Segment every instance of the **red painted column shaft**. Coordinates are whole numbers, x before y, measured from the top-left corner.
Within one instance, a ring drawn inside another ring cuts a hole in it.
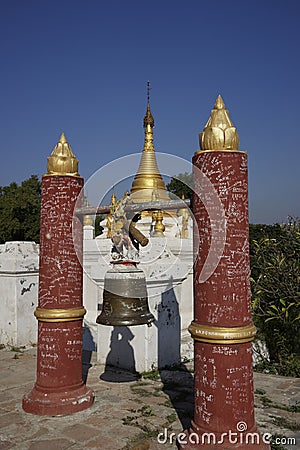
[[[202,182],[203,176],[208,178],[220,201],[224,211],[226,234],[220,234],[220,240],[224,239],[224,247],[220,260],[212,274],[205,280],[201,279],[201,274],[211,246],[216,244],[212,242],[212,218],[209,213],[218,207],[211,192],[204,192],[202,198],[195,194],[193,198],[193,212],[198,228],[196,252],[197,256],[194,269],[194,321],[189,328],[194,340],[195,375],[194,382],[194,418],[191,429],[181,444],[181,449],[266,449],[270,447],[264,443],[257,429],[254,417],[254,402],[251,341],[255,332],[252,322],[250,306],[250,272],[248,226],[248,193],[247,156],[246,152],[213,150],[196,152],[193,159],[194,171],[194,185],[197,193],[197,184]]]
[[[208,177],[218,195],[225,214],[225,224],[226,229],[224,250],[219,263],[213,273],[205,282],[199,283],[199,278],[204,264],[207,258],[211,243],[211,224],[208,211],[215,206],[210,204],[210,200],[205,200],[205,204],[196,194],[193,199],[193,211],[199,230],[199,248],[195,249],[198,255],[194,271],[195,288],[194,307],[195,321],[205,325],[210,325],[226,327],[244,326],[252,323],[252,319],[250,307],[250,272],[248,226],[248,191],[247,154],[243,152],[213,151],[196,153],[193,159],[193,165],[202,173]],[[198,170],[193,173],[197,185]]]
[[[34,389],[23,397],[23,408],[26,412],[42,415],[50,415],[69,414],[88,408],[93,402],[95,394],[82,382],[82,320],[85,311],[82,304],[82,287],[83,283],[82,260],[82,225],[78,219],[73,219],[74,207],[83,187],[83,180],[80,176],[64,175],[44,175],[42,181],[41,223],[40,236],[39,289],[38,307],[35,313],[39,321],[38,328],[37,376]]]

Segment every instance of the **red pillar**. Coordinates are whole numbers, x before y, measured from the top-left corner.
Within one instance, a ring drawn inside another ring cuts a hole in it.
[[[238,137],[220,96],[204,131],[200,136],[201,150],[193,156],[194,182],[193,212],[198,229],[197,244],[195,238],[197,257],[194,269],[194,320],[189,328],[194,341],[194,360],[195,364],[194,385],[194,418],[191,428],[179,442],[182,449],[270,449],[258,432],[254,416],[254,402],[251,342],[255,334],[255,328],[252,322],[250,306],[250,275],[248,221],[248,194],[247,153],[238,151]],[[212,244],[222,248],[221,255],[215,255],[219,260],[214,271],[206,277],[200,276]],[[214,223],[213,217],[220,206],[223,210],[224,224],[227,233],[219,234],[220,241],[212,239]],[[210,189],[199,197],[197,193],[197,187],[205,178],[209,180]],[[215,203],[213,191],[217,194],[220,204]],[[226,129],[231,128],[230,134],[226,134]]]
[[[48,174],[44,175],[42,181],[42,192],[40,238],[39,285],[38,304],[35,314],[38,320],[38,337],[37,376],[35,385],[31,391],[23,397],[23,409],[27,412],[40,415],[52,415],[69,414],[86,409],[93,403],[94,397],[93,391],[84,385],[82,378],[82,322],[85,311],[82,302],[82,285],[83,281],[82,262],[82,225],[78,219],[74,218],[74,207],[83,187],[83,179],[77,173],[74,168],[78,162],[75,158],[63,134],[48,161]]]

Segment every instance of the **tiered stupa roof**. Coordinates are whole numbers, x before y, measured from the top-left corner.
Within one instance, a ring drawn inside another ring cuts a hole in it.
[[[148,81],[148,98],[146,114],[144,118],[145,138],[144,146],[138,170],[132,184],[131,193],[135,202],[146,202],[164,200],[169,200],[169,196],[167,192],[165,184],[158,168],[154,146],[153,139],[153,135],[154,119],[151,112],[150,105],[150,98],[149,94],[150,88],[150,84]]]

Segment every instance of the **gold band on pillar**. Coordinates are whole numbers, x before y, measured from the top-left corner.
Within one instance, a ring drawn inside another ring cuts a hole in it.
[[[71,321],[82,320],[87,310],[83,307],[78,308],[60,309],[54,309],[36,308],[34,314],[36,318],[40,321],[45,322],[66,322]]]
[[[202,325],[195,322],[192,322],[188,329],[191,334],[192,338],[197,341],[215,344],[233,344],[250,342],[254,339],[256,332],[256,328],[253,323],[245,326],[239,327],[218,327],[206,325]]]
[[[233,150],[219,149],[221,150],[213,150],[215,149],[209,150],[209,149],[207,150],[196,150],[194,154],[194,156],[199,154],[206,153],[236,153],[247,154],[247,151]]]

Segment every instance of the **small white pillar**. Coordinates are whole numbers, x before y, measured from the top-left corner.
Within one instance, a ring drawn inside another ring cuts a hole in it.
[[[86,240],[90,240],[94,239],[94,226],[90,225],[84,225],[83,228],[83,239]]]

